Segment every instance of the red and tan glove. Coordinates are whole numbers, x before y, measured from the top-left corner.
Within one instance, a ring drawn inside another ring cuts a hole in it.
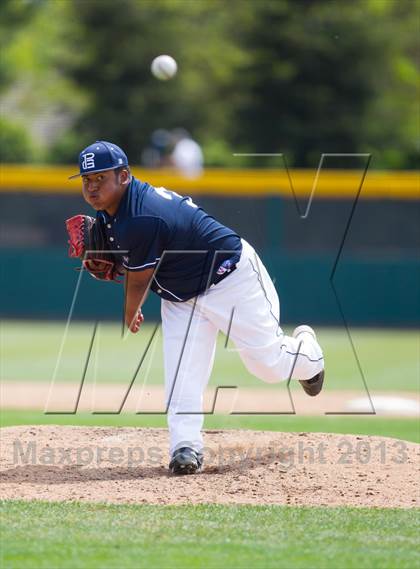
[[[116,260],[113,254],[109,252],[105,236],[101,227],[95,218],[84,215],[76,215],[66,220],[66,226],[69,237],[69,257],[81,259],[83,266],[94,278],[102,280],[121,282],[121,278],[124,274],[124,269]]]

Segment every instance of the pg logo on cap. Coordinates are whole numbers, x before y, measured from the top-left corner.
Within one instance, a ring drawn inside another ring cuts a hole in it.
[[[82,155],[83,160],[82,161],[82,169],[85,170],[95,168],[95,163],[94,159],[95,155],[94,153],[87,153]]]

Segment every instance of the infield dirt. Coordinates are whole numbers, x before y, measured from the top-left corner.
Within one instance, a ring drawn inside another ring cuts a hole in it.
[[[206,456],[204,470],[199,475],[174,477],[168,473],[168,439],[166,429],[151,429],[57,426],[11,426],[1,429],[0,479],[2,499],[9,499],[163,504],[204,503],[235,504],[286,504],[306,506],[324,505],[329,506],[414,507],[420,505],[419,444],[381,437],[312,433],[287,433],[239,430],[205,432]]]
[[[308,397],[301,388],[292,390],[292,400],[285,383],[278,389],[254,388],[222,389],[216,394],[216,390],[213,386],[205,390],[203,401],[205,412],[224,413],[238,412],[243,413],[289,413],[294,412],[298,415],[323,416],[326,412],[335,413],[350,411],[372,411],[366,391],[336,390],[324,389],[322,393],[315,398]],[[2,381],[0,385],[0,400],[2,409],[35,409],[53,411],[70,411],[74,409],[80,388],[80,383],[58,383],[53,386],[47,382],[24,382]],[[99,385],[85,384],[77,404],[78,411],[103,411],[114,412],[120,407],[128,387],[121,384],[105,384]],[[396,416],[412,416],[419,417],[420,397],[417,392],[401,391],[370,392],[377,415]],[[165,412],[165,395],[163,386],[145,386],[139,385],[131,389],[124,404],[124,412]],[[366,403],[363,409],[353,409],[351,404],[360,399]],[[386,409],[381,408],[380,401],[385,399],[389,402]],[[414,408],[409,411],[403,404],[406,400]]]

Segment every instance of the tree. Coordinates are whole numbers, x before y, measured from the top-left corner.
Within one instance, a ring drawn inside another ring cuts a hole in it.
[[[79,120],[77,126],[82,145],[96,138],[114,140],[126,148],[133,162],[139,162],[141,150],[148,144],[151,133],[157,128],[183,127],[191,131],[200,141],[224,137],[233,130],[232,116],[235,103],[235,94],[231,98],[232,68],[240,62],[242,52],[226,31],[232,26],[232,9],[225,9],[224,5],[212,2],[139,2],[135,0],[119,0],[117,11],[113,0],[90,1],[74,0],[74,14],[85,34],[81,48],[87,55],[85,61],[69,67],[68,71],[76,82],[91,94],[91,103]],[[179,74],[172,81],[160,82],[150,74],[150,64],[154,57],[162,53],[169,53],[178,61]],[[237,2],[233,9],[240,10]]]
[[[291,165],[314,167],[322,152],[373,152],[373,167],[416,167],[419,147],[419,52],[418,48],[419,4],[418,0],[356,0],[347,3],[333,0],[194,0],[27,0],[5,0],[0,5],[1,60],[0,72],[2,116],[10,124],[27,133],[36,144],[38,160],[73,162],[79,149],[97,139],[110,139],[126,148],[132,163],[137,163],[155,128],[186,127],[204,148],[207,164],[240,166],[241,162],[231,152],[284,152]],[[162,53],[172,54],[179,64],[177,77],[167,82],[158,81],[150,74],[151,59]]]
[[[301,166],[314,166],[323,152],[350,153],[370,150],[375,151],[377,159],[386,143],[381,135],[393,128],[393,142],[399,148],[405,136],[403,124],[410,121],[408,109],[400,104],[404,99],[403,92],[407,93],[407,85],[401,88],[393,63],[398,56],[402,65],[411,65],[400,46],[399,34],[403,34],[416,11],[415,2],[387,2],[387,9],[378,10],[378,3],[363,0],[347,3],[318,0],[300,0],[299,2],[285,1],[267,1],[256,4],[256,19],[243,35],[252,55],[245,73],[245,90],[249,95],[237,114],[236,142],[255,152],[285,152],[291,163]],[[394,17],[397,12],[401,13],[396,23]],[[396,108],[392,113],[392,101]]]
[[[86,96],[63,71],[69,58],[74,65],[83,55],[76,50],[70,50],[69,45],[76,44],[78,36],[71,17],[71,3],[66,0],[35,0],[31,1],[11,0],[2,5],[0,29],[4,31],[1,59],[0,74],[7,77],[1,93],[1,108],[2,116],[9,126],[3,130],[3,140],[13,133],[12,146],[15,147],[17,132],[26,133],[26,140],[21,143],[26,147],[31,139],[31,157],[40,160],[53,157],[48,151],[55,142],[72,124],[75,116],[79,114],[86,104]],[[16,156],[15,160],[24,159]]]

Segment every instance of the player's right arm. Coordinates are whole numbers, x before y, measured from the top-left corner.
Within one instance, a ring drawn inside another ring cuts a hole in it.
[[[154,268],[150,268],[139,272],[129,271],[126,272],[125,288],[125,323],[132,333],[137,333],[144,319],[141,310],[142,306],[145,302],[150,285],[151,279],[153,278]]]

